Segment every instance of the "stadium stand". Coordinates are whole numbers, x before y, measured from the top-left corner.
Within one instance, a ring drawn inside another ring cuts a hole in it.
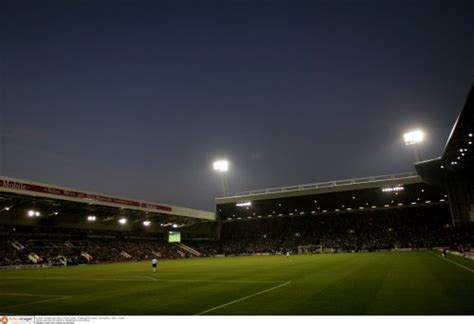
[[[474,248],[474,226],[451,226],[448,205],[406,209],[389,209],[383,212],[347,213],[315,216],[311,215],[260,219],[250,222],[229,222],[224,224],[222,240],[190,240],[183,244],[173,244],[161,239],[141,237],[130,238],[119,235],[92,235],[73,233],[68,236],[64,233],[51,233],[47,236],[31,235],[28,231],[4,233],[0,241],[0,266],[9,266],[23,264],[74,265],[78,264],[120,262],[148,260],[152,258],[169,259],[195,257],[200,256],[272,254],[297,253],[300,246],[311,246],[310,253],[333,252],[362,252],[411,249],[428,249],[445,246],[454,251],[468,251]],[[29,258],[34,254],[38,259]]]

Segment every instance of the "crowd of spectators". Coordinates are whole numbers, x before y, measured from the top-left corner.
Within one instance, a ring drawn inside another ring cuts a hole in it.
[[[255,220],[226,222],[222,227],[222,240],[189,241],[184,243],[201,252],[203,256],[296,253],[304,246],[310,246],[304,250],[311,253],[326,252],[354,252],[399,249],[415,249],[439,247],[446,247],[453,250],[468,250],[474,248],[474,223],[453,226],[449,214],[443,209],[423,209],[413,208],[401,210],[388,210],[384,212],[348,213],[264,218]],[[0,266],[37,263],[44,264],[73,264],[115,262],[149,260],[153,258],[166,259],[191,257],[193,255],[176,245],[161,240],[142,237],[135,239],[109,236],[88,236],[73,238],[64,237],[30,238],[24,234],[20,237],[5,236],[0,238]]]
[[[277,216],[250,221],[239,221],[225,223],[222,230],[223,241],[217,246],[212,247],[210,243],[208,248],[215,253],[216,249],[223,254],[233,253],[238,254],[260,253],[297,252],[299,246],[311,245],[321,247],[321,249],[339,251],[367,251],[410,248],[415,249],[445,246],[455,249],[468,249],[474,246],[474,224],[464,224],[460,226],[454,226],[446,209],[436,208],[425,209],[409,208],[404,210],[396,209],[388,210],[382,213],[378,212],[364,212],[282,217]]]
[[[60,238],[34,239],[23,239],[2,238],[0,241],[0,266],[5,266],[25,264],[64,264],[73,265],[87,263],[102,263],[115,262],[148,260],[152,258],[163,258],[170,259],[190,256],[184,252],[179,250],[176,246],[163,241],[153,240],[126,240],[118,238],[112,239],[95,238],[93,239],[64,239]]]

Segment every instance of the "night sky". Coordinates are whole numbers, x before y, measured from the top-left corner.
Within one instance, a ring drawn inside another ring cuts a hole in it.
[[[0,3],[1,100],[0,105],[0,174],[127,197],[211,210],[221,190],[219,179],[210,166],[215,158],[224,157],[230,159],[229,188],[231,192],[271,187],[413,171],[414,152],[403,145],[402,133],[414,127],[423,127],[428,137],[420,151],[424,159],[440,156],[454,122],[462,107],[474,77],[474,1],[466,1],[71,1],[4,1]]]

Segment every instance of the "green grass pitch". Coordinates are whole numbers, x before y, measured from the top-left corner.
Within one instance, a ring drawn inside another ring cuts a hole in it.
[[[0,270],[0,314],[43,315],[180,315],[222,315],[245,314],[253,315],[348,314],[474,314],[474,262],[450,256],[447,260],[432,252],[386,252],[374,253],[318,255],[209,258],[160,261],[157,272],[153,274],[149,262],[24,270]]]

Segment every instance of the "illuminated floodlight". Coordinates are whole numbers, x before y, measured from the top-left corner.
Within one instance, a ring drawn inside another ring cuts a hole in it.
[[[226,160],[218,160],[213,163],[213,168],[215,171],[222,172],[227,172],[229,168],[229,162]]]
[[[144,222],[143,220],[143,225],[147,227],[151,224],[151,221],[147,220],[145,220]]]
[[[127,223],[127,219],[125,218],[120,218],[118,221],[119,223],[123,225]]]
[[[30,217],[34,217],[35,215],[35,211],[33,210],[29,210],[27,213],[28,216]]]
[[[172,226],[173,228],[177,228],[179,226],[176,224],[172,224]],[[239,217],[239,219],[240,219],[240,218]]]
[[[423,141],[424,139],[424,133],[420,130],[416,130],[414,131],[408,132],[404,134],[404,137],[405,145],[412,145],[417,144]]]
[[[39,211],[35,211],[35,212],[34,216],[37,217],[41,216],[41,215]]]
[[[404,190],[404,187],[400,185],[392,187],[386,187],[382,188],[382,192],[395,192],[399,191]]]
[[[5,211],[9,211],[10,209],[10,207],[5,207],[4,209]]]
[[[92,215],[89,215],[87,218],[87,219],[89,222],[93,222],[96,221],[96,216]]]
[[[248,202],[242,202],[236,203],[236,206],[239,207],[247,207],[252,205],[251,201],[246,201]]]

